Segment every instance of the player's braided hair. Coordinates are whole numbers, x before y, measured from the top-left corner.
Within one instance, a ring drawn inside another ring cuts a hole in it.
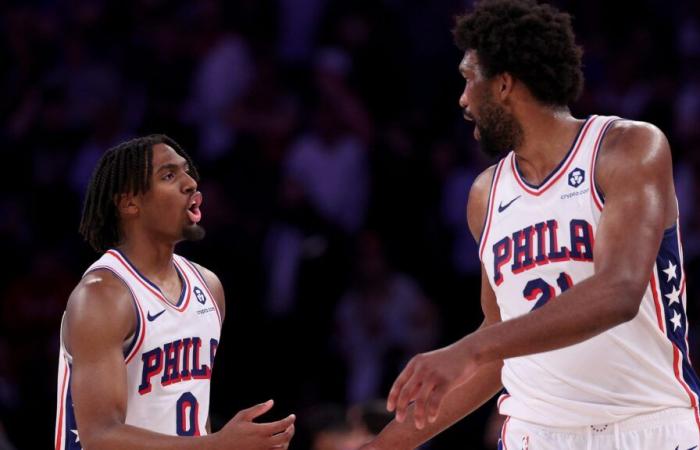
[[[475,50],[487,78],[507,72],[523,82],[537,99],[546,105],[565,106],[577,99],[583,87],[583,76],[581,68],[582,49],[576,45],[570,16],[547,4],[539,4],[534,0],[481,0],[472,12],[458,17],[453,32],[456,45],[463,51]]]
[[[117,206],[118,196],[125,193],[139,194],[147,192],[150,187],[150,180],[153,170],[152,162],[154,145],[162,143],[171,147],[186,160],[191,169],[190,175],[198,181],[198,174],[190,156],[172,139],[160,133],[130,140],[107,150],[100,159],[92,175],[87,190],[79,230],[84,239],[100,254],[121,241]]]

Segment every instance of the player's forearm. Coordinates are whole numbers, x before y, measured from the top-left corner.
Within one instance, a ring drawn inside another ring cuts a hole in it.
[[[217,435],[211,435],[192,437],[171,436],[124,424],[115,424],[95,430],[89,434],[85,433],[80,435],[80,442],[85,450],[97,449],[102,450],[128,450],[135,449],[164,450],[168,449],[177,450],[215,450],[220,447],[217,443]]]
[[[474,376],[467,382],[451,391],[446,397],[435,422],[426,424],[424,428],[420,430],[414,425],[413,414],[413,407],[411,406],[408,413],[407,419],[400,423],[395,420],[386,426],[369,447],[373,450],[405,450],[414,449],[452,425],[478,408],[491,398],[502,388],[501,377],[502,362],[498,361],[482,366]]]
[[[542,307],[528,314],[487,327],[483,328],[453,344],[465,350],[478,363],[487,363],[492,361],[555,350],[582,342],[626,321],[630,320],[636,316],[643,292],[624,283],[607,280],[601,276],[593,276],[571,288]]]

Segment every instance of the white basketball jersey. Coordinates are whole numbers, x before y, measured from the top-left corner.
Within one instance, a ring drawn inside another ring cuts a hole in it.
[[[216,302],[201,274],[193,264],[181,256],[174,255],[173,262],[183,285],[178,304],[169,303],[157,286],[144,277],[120,250],[110,249],[84,273],[104,268],[122,280],[131,292],[137,314],[135,335],[125,351],[125,360],[127,375],[127,393],[126,424],[169,435],[192,436],[205,435],[210,401],[210,380],[221,328],[221,316]],[[81,448],[71,397],[70,381],[72,359],[61,340],[58,382],[58,393],[55,446],[56,450]]]
[[[679,232],[677,225],[666,231],[637,316],[632,320],[576,345],[553,351],[505,360],[501,376],[505,390],[499,401],[500,413],[520,419],[550,426],[570,427],[609,423],[670,407],[694,407],[697,412],[699,384],[688,357],[685,281]],[[503,321],[518,317],[557,299],[557,295],[594,274],[593,253],[597,228],[605,202],[594,184],[596,155],[603,135],[616,117],[591,116],[586,120],[567,155],[556,169],[538,186],[531,185],[521,177],[513,151],[505,157],[496,166],[489,199],[486,220],[480,244],[480,255],[496,297]]]

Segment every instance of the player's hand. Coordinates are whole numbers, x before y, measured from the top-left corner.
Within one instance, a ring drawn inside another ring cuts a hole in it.
[[[367,443],[358,448],[357,450],[381,450],[380,448],[376,446],[373,442],[369,442],[371,443]]]
[[[239,411],[217,434],[219,444],[216,448],[227,449],[265,450],[272,449],[287,449],[295,431],[294,425],[295,418],[293,414],[279,421],[263,423],[257,423],[252,421],[272,409],[274,402],[270,400],[264,403]]]
[[[397,378],[390,391],[387,402],[387,410],[396,412],[396,418],[397,422],[403,422],[410,402],[414,402],[413,418],[416,428],[421,429],[425,426],[426,418],[431,424],[436,419],[443,400],[446,394],[469,379],[476,369],[476,364],[464,342],[458,342],[447,347],[414,356]]]

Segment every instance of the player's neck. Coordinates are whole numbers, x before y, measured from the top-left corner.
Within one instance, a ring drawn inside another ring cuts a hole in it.
[[[126,255],[134,266],[145,276],[154,282],[165,279],[176,274],[172,263],[174,250],[174,244],[161,243],[150,240],[141,240],[132,238],[117,247],[118,249]]]
[[[539,185],[559,164],[569,151],[584,121],[574,118],[567,109],[555,111],[547,109],[540,109],[535,111],[528,111],[521,123],[523,130],[523,142],[515,151],[518,167],[526,180],[535,185]]]

